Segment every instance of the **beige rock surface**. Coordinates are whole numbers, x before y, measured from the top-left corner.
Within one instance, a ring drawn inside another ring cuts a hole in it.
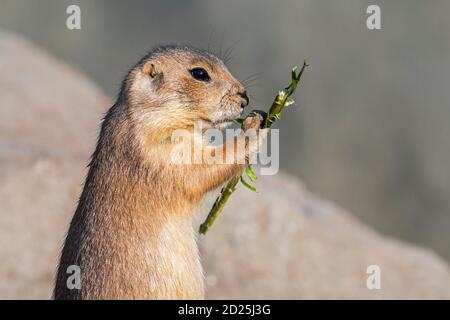
[[[450,298],[450,271],[447,263],[430,251],[379,235],[333,204],[310,193],[295,179],[280,174],[273,177],[263,177],[258,184],[259,194],[253,194],[243,189],[236,193],[223,214],[208,235],[200,238],[207,283],[207,297],[215,298]],[[94,84],[81,74],[16,35],[0,31],[0,298],[50,298],[53,276],[63,238],[81,188],[89,155],[94,145],[100,120],[110,102]],[[380,266],[382,290],[367,290],[366,285],[366,267],[373,264]]]

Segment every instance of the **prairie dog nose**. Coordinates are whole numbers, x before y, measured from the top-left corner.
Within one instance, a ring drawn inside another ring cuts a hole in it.
[[[248,98],[247,92],[245,89],[244,91],[238,92],[237,91],[237,95],[241,97],[243,99],[243,103],[241,104],[242,108],[243,108],[248,105],[249,101],[249,96]]]

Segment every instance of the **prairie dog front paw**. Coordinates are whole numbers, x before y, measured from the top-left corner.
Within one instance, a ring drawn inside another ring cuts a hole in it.
[[[242,124],[242,129],[244,130],[244,134],[246,143],[246,147],[247,151],[246,158],[251,164],[255,162],[257,153],[260,152],[261,147],[267,138],[270,130],[269,128],[261,129],[261,126],[266,116],[266,113],[262,111],[254,110],[247,116]]]
[[[246,118],[244,120],[241,127],[244,131],[246,131],[250,129],[260,129],[261,125],[266,117],[266,113],[262,111],[257,110],[253,110],[252,112],[248,114]]]

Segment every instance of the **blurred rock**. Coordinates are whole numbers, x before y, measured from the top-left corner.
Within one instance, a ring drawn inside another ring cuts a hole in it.
[[[242,190],[236,193],[211,231],[199,240],[202,250],[209,298],[450,298],[450,274],[448,265],[433,252],[380,236],[338,207],[309,193],[298,181],[280,174],[273,177],[262,177],[257,185],[260,193],[256,194]],[[100,120],[110,102],[92,82],[75,70],[63,64],[17,36],[0,31],[0,182],[0,298],[49,298],[59,250],[79,194],[90,152],[93,148]],[[381,269],[381,290],[368,290],[366,286],[368,265],[378,265]]]
[[[257,184],[258,194],[253,193],[244,188],[236,192],[216,224],[201,242],[207,278],[207,293],[210,298],[230,298],[247,299],[251,297],[260,299],[299,298],[349,299],[450,298],[450,275],[448,265],[434,253],[399,241],[381,236],[362,224],[342,209],[308,192],[298,181],[282,174],[276,176],[260,178]],[[378,265],[381,270],[381,290],[368,290],[365,284],[369,275],[366,271],[369,265]]]
[[[0,252],[0,298],[49,298],[51,293],[51,284],[60,248],[82,184],[89,155],[93,149],[102,112],[108,105],[108,100],[93,83],[77,71],[58,61],[38,48],[17,36],[0,31]]]

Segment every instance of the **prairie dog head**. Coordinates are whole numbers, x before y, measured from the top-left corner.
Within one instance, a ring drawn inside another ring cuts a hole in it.
[[[192,127],[195,121],[202,121],[206,127],[220,127],[238,117],[249,101],[246,90],[242,84],[234,78],[221,60],[209,52],[185,46],[167,46],[157,48],[144,57],[131,71],[124,84],[126,98],[135,118],[141,125],[154,127],[153,129],[165,131]]]

